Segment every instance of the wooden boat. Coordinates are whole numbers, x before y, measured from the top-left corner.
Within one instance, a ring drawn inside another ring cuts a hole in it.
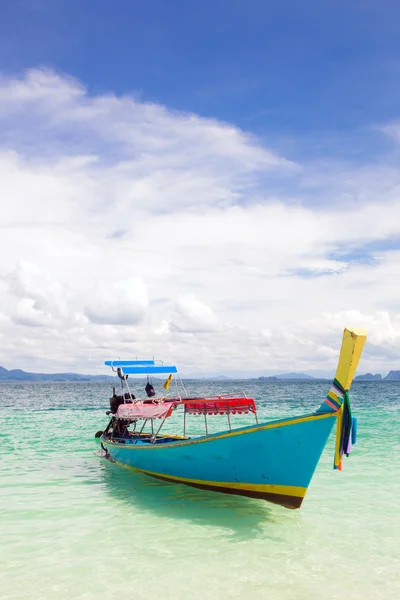
[[[153,361],[109,361],[104,364],[118,370],[123,390],[121,396],[114,395],[110,402],[113,414],[105,432],[98,432],[105,457],[145,474],[167,481],[219,492],[242,495],[265,500],[293,509],[301,506],[323,450],[335,423],[337,427],[334,468],[341,470],[343,456],[348,455],[355,440],[356,420],[352,415],[348,393],[367,337],[364,330],[345,330],[335,379],[322,405],[313,413],[258,424],[255,401],[243,395],[194,398],[188,396],[175,366],[158,365]],[[168,373],[166,388],[173,377],[182,384],[183,393],[159,398],[136,399],[130,391],[127,378],[131,374],[150,375]],[[161,429],[167,419],[179,412],[183,413],[184,435],[161,435]],[[191,438],[186,435],[187,418],[194,414],[204,416],[205,434]],[[226,415],[229,428],[218,433],[208,434],[207,419],[213,415]],[[248,426],[232,429],[231,418],[234,414],[249,414],[255,421]]]

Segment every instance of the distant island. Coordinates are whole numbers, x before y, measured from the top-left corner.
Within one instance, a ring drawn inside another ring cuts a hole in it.
[[[17,381],[60,382],[115,381],[116,376],[105,375],[86,375],[75,373],[54,373],[50,374],[26,372],[20,369],[16,369],[8,370],[0,365],[0,381]],[[228,377],[224,375],[203,378],[189,377],[182,378],[189,381],[203,381],[216,382],[242,380],[265,382],[282,381],[320,381],[332,379],[327,377],[315,377],[302,373],[290,372],[269,376],[242,378]],[[400,381],[400,370],[392,370],[384,377],[380,374],[374,374],[368,373],[356,376],[354,381]],[[153,380],[159,380],[156,376]]]
[[[376,374],[374,375],[370,373],[367,373],[363,375],[356,376],[354,380],[354,381],[358,380],[359,381],[366,381],[389,380],[400,380],[400,370],[392,370],[384,377],[383,378],[381,374]]]
[[[40,382],[49,381],[72,381],[70,382],[79,381],[97,381],[114,380],[115,377],[107,375],[84,375],[73,373],[60,373],[50,374],[26,372],[20,369],[16,369],[8,370],[1,366],[0,367],[0,381],[42,381]]]
[[[285,373],[279,375],[258,377],[256,381],[277,381],[282,380],[286,381],[291,380],[300,380],[304,381],[309,380],[314,380],[314,381],[327,379],[322,377],[321,378],[317,378],[301,373]],[[375,374],[367,373],[363,375],[359,375],[354,378],[354,381],[376,381],[389,380],[393,381],[400,380],[400,370],[392,370],[384,377],[380,374]]]
[[[377,380],[382,380],[382,375],[380,374],[375,374],[367,373],[363,375],[359,375],[354,378],[354,381],[359,380],[370,380],[368,381]]]
[[[392,370],[394,371],[390,371],[388,375],[384,378],[387,380],[400,380],[400,370]]]
[[[278,375],[272,376],[266,376],[258,377],[257,380],[260,381],[267,381],[290,380],[314,380],[315,378],[309,375],[308,375],[301,373],[295,373],[289,372],[291,373],[286,373]]]

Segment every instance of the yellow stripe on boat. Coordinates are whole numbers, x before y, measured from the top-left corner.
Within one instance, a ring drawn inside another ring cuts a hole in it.
[[[268,484],[259,484],[228,482],[219,482],[204,480],[200,480],[180,477],[178,476],[160,473],[134,467],[115,461],[118,464],[127,468],[143,474],[162,479],[166,479],[180,483],[191,485],[200,486],[216,487],[263,493],[268,494],[273,494],[290,496],[304,498],[307,491],[305,487]]]
[[[332,391],[332,389],[328,392],[327,397],[333,400],[339,404],[340,405],[342,401],[342,399],[339,399],[339,398],[336,393]]]

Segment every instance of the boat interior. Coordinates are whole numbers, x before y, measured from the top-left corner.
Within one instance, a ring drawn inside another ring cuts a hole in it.
[[[190,439],[186,433],[186,415],[201,415],[204,420],[205,436],[209,434],[207,417],[211,415],[226,415],[228,428],[231,432],[231,415],[253,414],[258,424],[257,411],[254,400],[242,393],[205,397],[189,397],[175,366],[156,365],[154,361],[106,361],[106,365],[116,372],[121,383],[121,392],[118,396],[114,387],[112,396],[110,400],[110,410],[106,412],[110,417],[110,421],[104,432],[97,432],[96,436],[117,444],[165,444]],[[183,416],[183,435],[159,434],[165,422],[178,408]],[[145,398],[137,398],[129,386],[128,379],[130,375],[146,375]],[[165,373],[169,375],[163,387],[166,391],[165,395],[157,398],[150,375]],[[170,395],[168,391],[171,381],[175,383],[174,393]]]

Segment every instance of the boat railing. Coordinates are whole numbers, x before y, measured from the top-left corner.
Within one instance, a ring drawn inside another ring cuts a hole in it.
[[[150,422],[151,430],[151,438],[153,443],[161,430],[167,418],[171,416],[175,408],[183,406],[183,438],[186,438],[186,415],[200,415],[204,416],[205,433],[209,434],[207,417],[214,415],[227,415],[229,431],[232,431],[231,416],[244,414],[253,413],[256,423],[258,423],[256,404],[252,398],[247,398],[245,394],[222,394],[207,397],[188,397],[172,396],[148,399],[144,402],[138,399],[134,402],[122,404],[115,415],[115,419],[133,423],[143,419],[140,430],[130,434],[136,437],[135,444],[144,433],[145,426]],[[117,432],[116,439],[124,443],[130,439],[129,435],[120,437]],[[160,425],[155,426],[155,420],[161,419]]]
[[[135,397],[132,398],[133,403],[144,403],[149,404],[153,403],[176,402],[180,402],[184,403],[188,401],[190,402],[195,401],[203,401],[205,400],[209,402],[241,398],[247,399],[247,395],[243,392],[239,392],[234,394],[222,394],[206,396],[183,396],[179,394],[168,396],[163,396],[145,397],[141,398]],[[124,403],[129,403],[132,401],[127,398],[124,398]]]
[[[215,394],[212,396],[187,396],[186,398],[182,398],[182,401],[188,400],[190,402],[197,400],[205,401],[204,399],[211,402],[214,400],[233,400],[237,398],[243,398],[247,399],[245,392],[237,392],[234,394]]]
[[[141,397],[136,397],[131,401],[134,403],[145,403],[145,404],[169,402],[181,402],[183,398],[180,394],[172,396],[161,396],[145,397],[139,398]],[[127,403],[130,403],[129,398]],[[126,399],[124,401],[126,404]]]

